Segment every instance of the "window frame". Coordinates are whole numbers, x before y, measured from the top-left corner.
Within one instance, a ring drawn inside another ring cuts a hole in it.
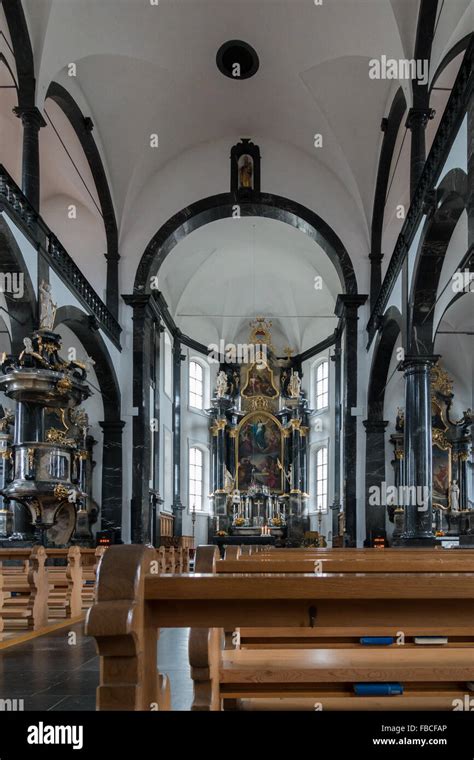
[[[313,366],[313,381],[312,386],[314,402],[313,404],[315,413],[322,413],[330,409],[330,386],[329,359],[328,357],[324,357]],[[326,364],[326,376],[318,380],[318,373],[320,368]],[[326,382],[326,390],[321,393],[318,392],[318,387],[320,382]],[[326,403],[322,406],[318,408],[318,398],[326,396]]]

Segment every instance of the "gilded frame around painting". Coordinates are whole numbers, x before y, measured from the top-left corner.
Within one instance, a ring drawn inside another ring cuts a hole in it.
[[[265,411],[256,411],[247,415],[239,424],[237,428],[235,458],[236,488],[241,491],[246,491],[249,485],[250,479],[248,474],[244,479],[241,474],[244,457],[251,467],[259,467],[266,459],[266,466],[270,467],[270,472],[266,477],[266,483],[262,477],[261,484],[269,487],[272,492],[283,493],[283,471],[278,468],[278,487],[275,483],[276,478],[277,458],[283,465],[283,429],[281,424],[275,416]],[[263,448],[261,444],[265,442],[266,426],[269,426],[270,431],[277,431],[279,440],[271,447]],[[253,427],[261,422],[265,426],[264,430]],[[250,433],[243,440],[243,432],[250,428]],[[244,444],[248,444],[249,450],[244,454]],[[260,438],[256,439],[257,434]]]

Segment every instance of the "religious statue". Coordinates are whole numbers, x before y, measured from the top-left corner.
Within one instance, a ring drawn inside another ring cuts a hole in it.
[[[40,296],[39,300],[40,304],[40,316],[39,320],[40,324],[40,329],[53,330],[57,306],[57,305],[53,303],[50,284],[44,281],[42,281],[39,287],[40,292]]]
[[[234,491],[235,479],[227,468],[225,468],[224,490],[229,494],[233,492]]]
[[[400,432],[403,431],[404,425],[404,410],[399,407],[397,407],[397,414],[396,418],[395,427],[396,431]]]
[[[253,161],[250,155],[244,154],[239,161],[239,189],[253,189]]]
[[[228,384],[226,372],[222,370],[218,373],[216,382],[217,398],[222,398],[226,395],[228,388]]]
[[[239,393],[240,385],[240,375],[239,371],[235,370],[232,372],[231,385],[231,394],[234,398]]]
[[[7,408],[3,408],[3,416],[0,420],[0,432],[4,432],[4,433],[8,432],[8,427],[14,423],[14,412]]]
[[[301,391],[301,380],[297,371],[292,371],[290,379],[288,385],[288,391],[291,398],[299,399]]]
[[[80,428],[84,433],[88,430],[89,426],[89,420],[87,412],[83,408],[79,407],[76,409],[71,409],[69,414],[72,424]]]
[[[457,480],[453,480],[449,487],[449,502],[451,511],[454,512],[460,511],[460,507],[459,498],[460,490],[457,484]]]

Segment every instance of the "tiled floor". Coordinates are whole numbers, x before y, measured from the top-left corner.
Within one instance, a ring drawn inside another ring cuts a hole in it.
[[[82,635],[83,623],[54,632],[0,652],[0,699],[23,699],[25,711],[38,710],[66,711],[73,710],[95,710],[95,692],[99,677],[99,663],[93,640]],[[189,674],[187,646],[188,642],[188,629],[168,629],[161,632],[159,647],[159,671],[168,674],[171,682],[172,706],[174,710],[190,710],[192,698],[192,684]],[[68,643],[70,630],[76,634],[76,643]]]

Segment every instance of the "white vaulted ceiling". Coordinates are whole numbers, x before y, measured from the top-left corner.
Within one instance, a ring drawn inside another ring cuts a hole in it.
[[[318,213],[325,193],[331,192],[331,216],[324,214],[354,258],[363,256],[366,268],[369,243],[369,228],[382,133],[379,126],[400,83],[391,80],[375,81],[368,78],[368,60],[382,56],[412,58],[419,0],[326,0],[318,6],[311,0],[160,0],[156,7],[147,0],[22,0],[33,43],[40,109],[51,81],[56,80],[68,89],[95,123],[95,134],[110,183],[120,231],[122,257],[139,257],[158,224],[153,207],[170,215],[200,197],[197,177],[169,173],[169,167],[198,148],[223,141],[228,146],[222,156],[226,174],[211,191],[228,192],[228,152],[236,136],[250,136],[259,143],[263,154],[275,155],[281,162],[279,177],[262,161],[262,190],[292,197],[285,178],[299,173],[289,156],[298,152],[310,178],[304,202]],[[244,81],[231,81],[219,72],[214,61],[218,48],[229,39],[241,39],[255,47],[261,63],[256,76]],[[465,17],[470,0],[451,0],[443,5],[436,41],[440,58]],[[159,133],[159,150],[150,150],[149,141],[151,133]],[[314,133],[323,134],[323,149],[314,149]],[[77,64],[77,77],[68,77],[67,64]],[[216,165],[207,165],[205,172],[217,172]],[[326,190],[330,179],[339,190]],[[405,95],[410,103],[409,86],[404,82]]]
[[[247,217],[239,220],[225,219],[203,226],[189,235],[172,250],[159,270],[159,287],[163,292],[175,321],[184,333],[206,344],[221,340],[236,343],[248,342],[249,321],[258,316],[269,318],[273,323],[273,343],[278,354],[283,355],[284,346],[289,346],[299,353],[320,341],[332,332],[337,322],[334,312],[336,298],[341,289],[338,276],[324,251],[303,233],[282,222],[268,219]]]

